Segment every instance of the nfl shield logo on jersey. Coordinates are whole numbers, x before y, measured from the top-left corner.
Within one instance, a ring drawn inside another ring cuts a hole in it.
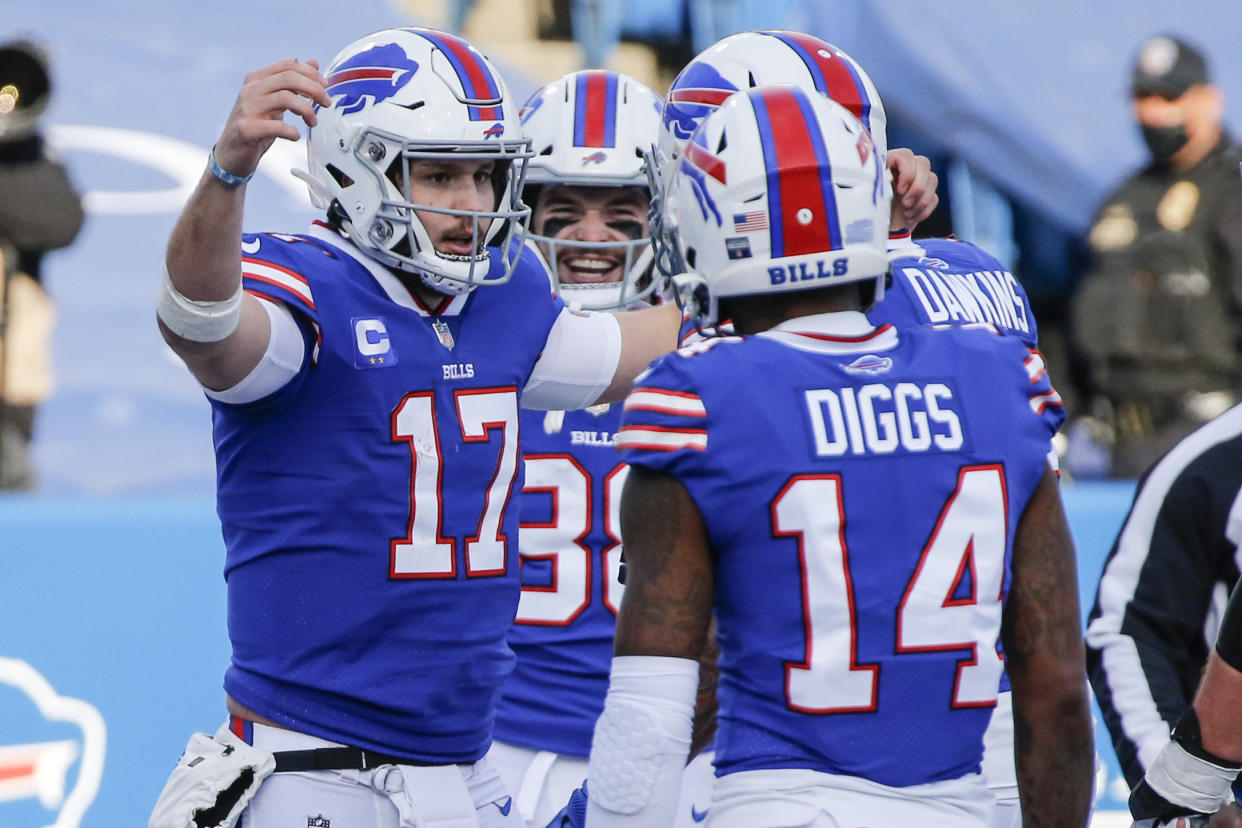
[[[331,820],[320,814],[316,816],[307,818],[307,828],[331,828]]]
[[[392,347],[385,321],[380,318],[352,318],[351,323],[353,330],[356,349],[355,354],[355,367],[360,368],[371,368],[390,367],[397,364],[397,355]]]
[[[451,330],[448,324],[444,320],[437,319],[432,322],[432,326],[441,344],[447,349],[451,351],[455,346],[455,341]]]

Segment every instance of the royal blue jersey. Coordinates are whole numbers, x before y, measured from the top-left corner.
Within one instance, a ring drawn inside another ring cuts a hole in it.
[[[307,355],[299,376],[269,398],[244,406],[213,403],[219,511],[227,550],[228,620],[233,652],[224,687],[238,702],[281,725],[326,739],[429,762],[474,762],[486,752],[499,689],[514,660],[505,642],[519,599],[517,497],[522,485],[518,401],[561,307],[540,265],[523,260],[509,282],[454,297],[436,314],[420,306],[389,271],[369,262],[340,237],[318,228],[313,236],[248,235],[243,238],[244,289],[282,302],[292,309],[306,337]]]
[[[852,775],[899,787],[949,779],[980,770],[983,734],[995,704],[1002,665],[997,646],[1016,524],[1045,470],[1048,441],[1065,415],[1039,358],[1015,338],[977,327],[872,328],[856,313],[802,318],[760,335],[708,339],[655,361],[627,400],[617,441],[623,460],[674,476],[685,486],[705,520],[715,568],[715,606],[721,649],[716,766],[718,775],[754,769],[797,768]]]
[[[1037,327],[1025,289],[1000,261],[973,244],[958,239],[919,239],[911,245],[895,248],[889,255],[909,251],[892,262],[893,281],[884,297],[867,315],[875,325],[892,324],[899,329],[926,324],[991,323],[1003,332],[1015,336],[1033,348],[1038,346]]]
[[[876,325],[891,324],[900,329],[926,324],[951,325],[990,323],[1002,332],[1016,337],[1031,348],[1038,348],[1037,324],[1024,288],[1002,262],[972,243],[949,238],[927,238],[890,249],[890,254],[908,253],[892,261],[892,282],[884,297],[866,316]],[[1010,691],[1008,673],[1003,673],[1000,686],[1001,691]]]
[[[617,611],[624,588],[616,579],[620,561],[619,502],[628,467],[617,456],[613,437],[620,423],[621,406],[602,405],[579,411],[522,412],[522,449],[526,464],[525,488],[522,493],[520,545],[522,594],[516,622],[507,639],[518,660],[505,685],[494,731],[496,740],[581,757],[588,756],[595,721],[601,714],[608,684]]]

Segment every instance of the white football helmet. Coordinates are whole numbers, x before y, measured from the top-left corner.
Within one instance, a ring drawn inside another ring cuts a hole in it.
[[[859,282],[874,283],[873,302],[882,298],[889,267],[886,252],[891,183],[868,130],[846,108],[821,95],[793,85],[760,87],[735,95],[704,119],[688,143],[672,174],[665,215],[689,272],[674,279],[679,297],[701,329],[718,322],[718,298],[794,291]]]
[[[520,116],[523,128],[531,143],[532,157],[527,170],[527,202],[534,207],[541,187],[558,185],[589,188],[640,187],[650,196],[650,181],[645,169],[645,153],[659,135],[662,101],[652,90],[630,77],[613,71],[587,70],[568,74],[536,91],[523,106]],[[555,238],[530,232],[528,237],[539,243],[547,254],[558,292],[572,309],[605,310],[630,307],[649,296],[657,286],[650,268],[649,235],[625,241],[587,241]],[[556,279],[560,258],[573,256],[576,250],[613,250],[625,252],[621,281],[588,283],[562,282]]]
[[[762,85],[791,84],[826,95],[853,113],[869,131],[882,159],[887,153],[886,116],[879,94],[869,76],[855,60],[835,46],[811,35],[792,31],[762,30],[729,35],[701,52],[684,67],[671,84],[666,101],[659,142],[650,163],[663,182],[664,172],[671,170],[698,124],[734,93]],[[668,245],[672,240],[658,223],[651,229],[657,263],[663,272],[670,275],[684,269],[684,264],[670,259],[675,253]]]
[[[331,107],[317,109],[318,123],[309,132],[307,181],[313,204],[325,210],[361,250],[389,267],[418,274],[428,286],[445,293],[465,293],[479,285],[500,284],[510,279],[518,257],[529,211],[519,198],[530,147],[522,134],[516,106],[501,76],[478,50],[456,35],[431,29],[399,28],[376,32],[347,45],[324,71]],[[410,182],[410,165],[420,159],[496,161],[492,175],[495,203],[489,211],[460,210],[415,203],[397,182]],[[416,211],[468,216],[472,220],[473,256],[437,252]],[[492,267],[491,257],[499,254],[503,267]]]

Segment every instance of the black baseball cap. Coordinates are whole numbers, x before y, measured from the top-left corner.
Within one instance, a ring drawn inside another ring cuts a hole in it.
[[[1153,94],[1175,100],[1193,86],[1208,82],[1206,62],[1202,54],[1196,47],[1173,35],[1159,35],[1146,40],[1139,49],[1135,62],[1132,80],[1132,93],[1134,97]]]

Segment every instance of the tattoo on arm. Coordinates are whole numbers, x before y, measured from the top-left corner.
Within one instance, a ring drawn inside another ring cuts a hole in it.
[[[681,483],[670,476],[633,466],[626,481],[621,507],[621,525],[627,564],[626,592],[616,630],[615,649],[616,655],[657,655],[698,659],[703,649],[712,608],[714,582],[706,530],[696,504]]]

